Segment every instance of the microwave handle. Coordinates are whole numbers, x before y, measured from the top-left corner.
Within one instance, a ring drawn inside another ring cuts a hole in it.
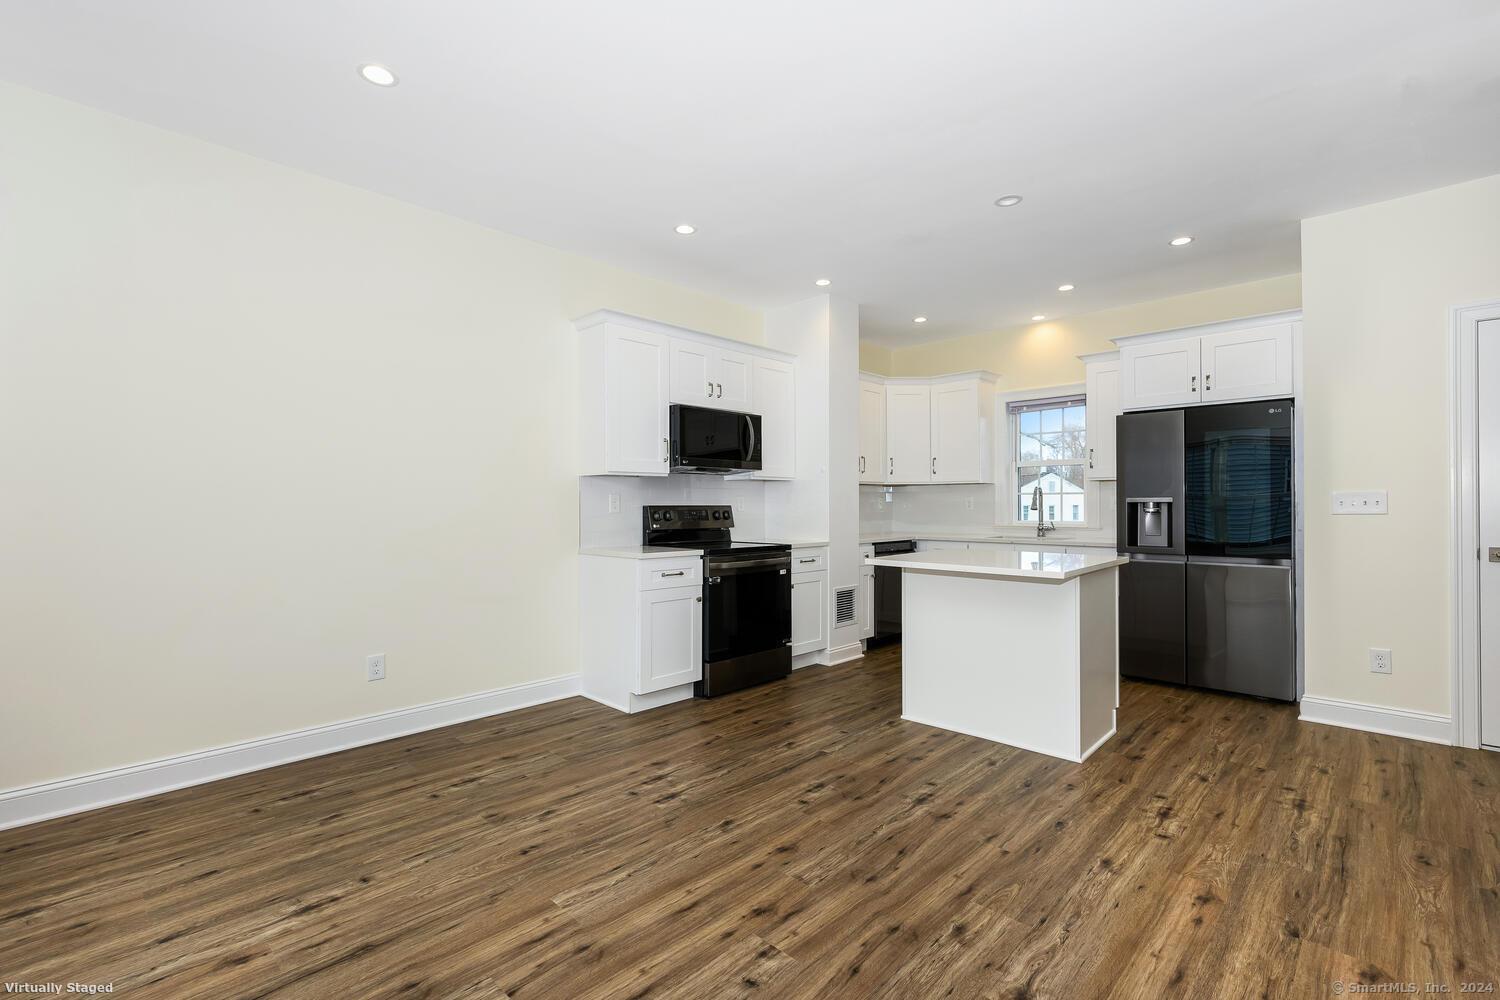
[[[749,414],[744,414],[745,429],[748,433],[748,447],[745,448],[743,455],[744,461],[749,461],[753,456],[755,450],[756,440],[756,436],[754,427],[753,416]],[[742,441],[745,439],[742,434]]]

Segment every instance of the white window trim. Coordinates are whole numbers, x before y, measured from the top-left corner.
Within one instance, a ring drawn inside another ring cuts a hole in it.
[[[1035,522],[1020,521],[1015,518],[1014,505],[1018,487],[1014,457],[1015,430],[1009,410],[1010,404],[1073,395],[1086,396],[1086,383],[1081,383],[1035,388],[996,395],[995,426],[1000,430],[996,435],[996,510],[1004,515],[997,520],[997,527],[1035,529]],[[1100,481],[1086,479],[1084,485],[1085,520],[1075,530],[1097,530],[1101,525],[1101,496]],[[1071,461],[1050,461],[1040,464],[1085,466],[1085,460]]]

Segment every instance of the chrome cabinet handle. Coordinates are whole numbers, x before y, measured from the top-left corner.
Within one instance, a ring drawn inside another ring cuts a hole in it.
[[[890,461],[889,474],[893,476],[894,474],[894,458],[891,456]]]
[[[714,392],[714,384],[711,380],[707,382],[707,398],[713,398]]]
[[[931,471],[934,476],[936,473],[936,460],[934,456],[931,461]]]
[[[864,474],[866,470],[866,461],[865,456],[860,455],[859,460],[859,470],[861,474]]]
[[[716,383],[718,391],[717,394],[717,398],[722,398],[723,394],[722,389],[722,383]]]
[[[663,464],[667,463],[669,460],[669,439],[664,437],[662,440],[663,446]]]
[[[685,575],[685,571],[676,571],[674,572],[663,572],[659,575],[663,577],[680,577]]]
[[[817,561],[815,556],[810,558],[801,558],[799,561],[804,564],[809,563],[813,563]]]
[[[1089,450],[1089,468],[1094,468],[1094,454],[1095,450],[1092,446]]]
[[[1211,391],[1211,373],[1204,374],[1204,392]]]
[[[1197,375],[1192,375],[1190,382],[1190,391],[1195,392],[1197,391],[1196,383],[1197,381]]]

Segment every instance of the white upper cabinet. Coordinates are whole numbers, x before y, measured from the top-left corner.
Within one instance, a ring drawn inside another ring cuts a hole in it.
[[[1244,399],[1291,396],[1293,389],[1292,366],[1293,327],[1290,322],[1269,326],[1207,335],[1201,338],[1202,401],[1206,403],[1225,402]]]
[[[1244,320],[1175,333],[1116,339],[1121,348],[1121,400],[1124,411],[1291,396],[1294,391],[1294,345],[1300,321],[1293,313],[1253,320]]]
[[[754,388],[754,398],[749,409],[762,415],[762,470],[754,474],[755,479],[793,479],[796,471],[796,423],[795,368],[790,362],[767,358],[753,358],[753,374],[749,380]]]
[[[900,383],[886,385],[887,482],[895,484],[929,483],[932,478],[931,423],[931,387],[927,384]]]
[[[862,377],[859,384],[859,479],[862,484],[883,484],[887,477],[886,442],[886,391],[883,383]]]
[[[1116,418],[1121,412],[1121,363],[1117,353],[1106,357],[1094,356],[1085,358],[1086,384],[1086,435],[1088,447],[1086,477],[1091,480],[1112,480],[1116,478]]]
[[[580,475],[656,476],[669,474],[670,405],[678,403],[762,414],[762,469],[758,478],[792,479],[796,470],[796,358],[790,354],[731,341],[610,310],[601,310],[574,321],[579,336],[580,400]]]
[[[748,354],[725,349],[698,341],[673,339],[671,351],[671,402],[744,411],[751,409],[753,357]]]
[[[1122,400],[1126,409],[1136,409],[1190,405],[1200,402],[1199,384],[1200,374],[1200,340],[1196,337],[1188,339],[1124,345],[1121,350],[1122,382]]]
[[[989,416],[986,410],[986,402],[993,408],[993,393],[981,391],[986,387],[977,379],[965,379],[958,381],[934,383],[931,387],[931,413],[932,459],[930,465],[931,483],[969,483],[986,481],[991,463],[987,461]]]
[[[597,325],[583,332],[580,354],[582,416],[580,422],[580,458],[582,475],[625,475],[664,476],[668,474],[668,338],[659,333],[609,323]]]
[[[861,483],[900,485],[939,483],[980,483],[993,481],[992,429],[996,375],[985,371],[924,378],[892,378],[860,373],[858,474]]]

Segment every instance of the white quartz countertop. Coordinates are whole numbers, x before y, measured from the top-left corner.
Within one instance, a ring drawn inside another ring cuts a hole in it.
[[[873,557],[866,559],[867,564],[918,571],[982,576],[1053,583],[1063,582],[1085,574],[1110,569],[1124,564],[1129,560],[1112,552],[1064,553],[1015,545],[974,550],[945,550]]]
[[[637,545],[639,546],[597,547],[580,548],[579,555],[643,560],[648,559],[691,558],[702,557],[704,550],[677,547]]]
[[[895,532],[863,533],[859,537],[860,544],[910,540],[954,541],[1062,547],[1083,547],[1115,550],[1115,540],[1049,533],[1044,540],[1036,538],[1034,531],[1028,532],[1018,529],[1009,533],[926,530]]]

